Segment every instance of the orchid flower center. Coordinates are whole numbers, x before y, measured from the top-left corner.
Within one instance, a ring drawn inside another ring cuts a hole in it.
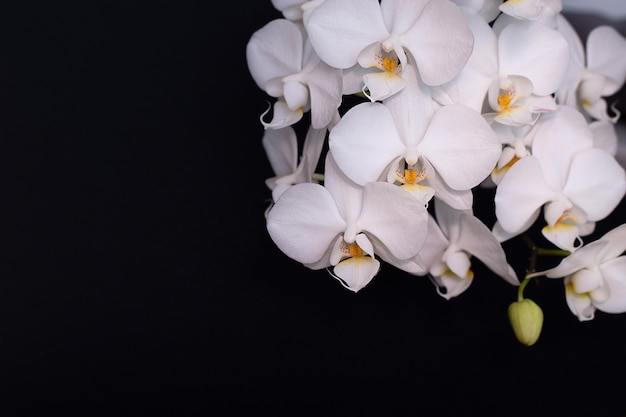
[[[399,74],[401,71],[401,65],[400,61],[394,52],[384,53],[380,53],[376,55],[376,61],[378,64],[380,69],[388,73],[393,74]]]
[[[413,184],[413,185],[421,183],[426,177],[425,169],[423,168],[419,170],[412,168],[408,168],[404,170],[404,183],[407,184]]]
[[[340,245],[340,250],[343,255],[343,259],[348,258],[355,258],[362,257],[366,255],[365,251],[355,242],[349,243],[342,241]]]
[[[400,165],[405,165],[403,171],[401,166],[396,170],[396,183],[401,184],[408,184],[413,185],[418,184],[427,178],[426,170],[422,163],[419,157],[417,163],[412,165],[405,163]]]
[[[499,106],[499,110],[500,112],[504,112],[508,111],[511,104],[512,103],[515,96],[515,92],[513,89],[509,89],[511,90],[506,91],[502,94],[498,96],[497,101]]]

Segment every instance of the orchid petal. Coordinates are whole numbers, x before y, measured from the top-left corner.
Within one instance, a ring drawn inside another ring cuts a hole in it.
[[[533,156],[527,156],[518,161],[510,168],[497,187],[494,200],[496,216],[502,228],[509,233],[517,233],[522,231],[529,219],[534,217],[543,205],[554,198],[555,192],[549,188],[543,176],[539,161]]]
[[[556,92],[557,103],[576,106],[576,89],[584,71],[585,67],[585,50],[579,33],[562,13],[557,16],[557,30],[564,35],[570,47],[570,63],[561,85]]]
[[[375,42],[381,42],[389,36],[389,32],[384,24],[378,0],[326,0],[310,12],[306,22],[306,28],[310,41],[320,58],[332,67],[344,69],[349,68],[356,64],[358,56],[362,49]]]
[[[496,164],[501,152],[501,144],[494,132],[481,115],[467,106],[452,104],[440,108],[435,114],[418,148],[452,189],[461,190],[471,189],[488,177]]]
[[[342,95],[351,95],[359,93],[362,91],[364,86],[363,77],[370,72],[378,70],[376,68],[372,69],[368,68],[364,68],[357,64],[347,69],[342,70],[343,78],[343,82]]]
[[[436,175],[434,175],[427,178],[424,183],[432,187],[435,191],[435,196],[442,201],[449,205],[453,208],[459,210],[471,209],[473,202],[473,194],[471,189],[465,190],[456,190],[452,189]]]
[[[590,296],[586,294],[577,294],[571,285],[566,285],[565,290],[565,294],[566,302],[571,312],[582,322],[594,319],[596,307],[592,304]]]
[[[591,30],[587,38],[587,67],[589,71],[600,74],[608,78],[610,82],[606,84],[606,88],[602,92],[603,96],[613,95],[623,86],[626,79],[626,38],[614,27],[607,25],[600,25]]]
[[[592,301],[595,306],[606,301],[610,298],[610,290],[609,286],[604,283],[602,285],[594,289],[588,293]]]
[[[532,146],[532,155],[539,160],[546,181],[554,190],[561,190],[565,185],[573,156],[581,150],[591,148],[593,144],[593,134],[581,112],[569,106],[561,106],[558,111],[543,115],[540,121],[541,125],[537,127]]]
[[[271,110],[269,109],[260,116],[260,120],[265,129],[278,129],[293,125],[303,117],[304,113],[302,108],[291,111],[284,100],[280,99],[276,101],[271,109],[273,113],[271,121],[267,123],[264,119],[264,116]]]
[[[603,149],[613,156],[617,155],[619,140],[614,124],[606,120],[597,120],[590,123],[590,127],[592,131],[593,135],[594,147]]]
[[[460,236],[461,228],[461,222],[462,214],[466,211],[456,209],[437,198],[435,201],[434,211],[436,219],[440,229],[452,244],[456,245]]]
[[[329,261],[331,266],[337,265],[340,261],[346,257],[346,250],[345,252],[346,245],[343,239],[343,236],[338,236],[334,243],[330,248]]]
[[[599,270],[593,269],[583,268],[571,275],[571,284],[575,292],[580,294],[587,293],[601,286],[603,281],[602,276]]]
[[[499,8],[502,12],[514,17],[518,19],[531,19],[535,18],[539,16],[542,10],[541,4],[535,0],[506,0],[501,4]]]
[[[623,224],[609,231],[602,236],[600,240],[602,242],[607,242],[606,248],[602,255],[602,260],[608,260],[616,257],[620,255],[626,251],[626,224]]]
[[[413,275],[422,276],[426,275],[428,272],[428,270],[419,256],[405,260],[399,260],[395,258],[387,256],[385,257],[381,254],[381,258],[386,262],[391,265],[401,270],[409,273]]]
[[[444,202],[453,208],[459,210],[463,210],[470,209],[473,204],[473,194],[471,189],[465,190],[454,190],[443,181],[428,161],[422,158],[423,163],[426,175],[426,177],[422,183],[433,188],[438,199]]]
[[[393,28],[393,33],[403,33],[409,30],[416,22],[422,13],[425,7],[431,0],[383,0],[381,3],[381,10],[387,28]]]
[[[449,272],[438,276],[432,276],[437,285],[437,293],[447,300],[451,299],[458,296],[467,290],[471,285],[474,276],[472,271],[470,270],[467,276],[461,277],[455,275]]]
[[[607,246],[607,242],[596,241],[588,244],[582,247],[575,252],[564,258],[561,261],[556,267],[552,268],[546,273],[546,277],[553,278],[562,278],[572,274],[581,269],[597,264],[603,251]]]
[[[291,126],[279,129],[268,129],[264,131],[262,143],[268,159],[274,173],[278,176],[284,176],[293,173],[296,169],[298,158],[298,148],[297,137],[294,129]]]
[[[480,74],[485,78],[491,80],[497,73],[498,64],[497,51],[498,39],[490,25],[484,19],[478,15],[470,13],[465,13],[467,23],[473,35],[474,41],[473,51],[468,61],[467,66],[469,66],[476,72]]]
[[[366,183],[378,180],[384,170],[394,158],[403,154],[405,147],[399,136],[390,112],[383,104],[376,102],[371,103],[361,103],[349,109],[329,133],[329,147],[341,169],[355,182],[362,185]]]
[[[471,267],[471,263],[467,254],[462,251],[458,251],[450,253],[445,257],[445,261],[450,270],[456,275],[460,277],[466,277]]]
[[[460,222],[460,233],[456,242],[458,247],[463,249],[479,260],[493,272],[504,280],[513,285],[519,285],[519,281],[515,272],[508,263],[506,258],[506,254],[500,243],[486,225],[479,219],[474,216],[469,212],[465,212],[461,215]]]
[[[622,199],[626,192],[626,174],[623,167],[617,162],[615,158],[605,151],[600,149],[593,148],[580,152],[573,158],[568,179],[563,191],[572,203],[581,208],[587,215],[589,221],[598,221],[609,215]]]
[[[327,130],[325,128],[321,129],[317,129],[312,126],[310,126],[305,137],[302,151],[304,160],[305,158],[307,165],[305,168],[305,172],[307,179],[311,179],[312,175],[316,169],[325,144],[326,134]]]
[[[315,68],[306,79],[310,95],[311,117],[311,123],[314,128],[319,129],[323,128],[329,125],[341,103],[343,87],[343,75],[341,70],[333,68],[320,61]]]
[[[328,152],[325,159],[324,168],[324,186],[335,201],[336,206],[341,216],[350,225],[355,223],[360,213],[362,207],[363,191],[363,187],[349,179],[340,169],[333,157],[332,153]],[[346,240],[351,240],[352,236]]]
[[[540,23],[532,21],[518,21],[510,24],[503,28],[500,34],[498,46],[499,66],[499,72],[501,76],[506,77],[513,74],[524,76],[532,81],[535,95],[544,96],[554,93],[560,85],[567,71],[569,62],[569,44],[562,34]]]
[[[284,17],[290,20],[301,20],[303,14],[302,5],[306,0],[270,0],[275,9],[281,11]]]
[[[423,202],[426,207],[427,203],[434,197],[435,191],[434,189],[428,186],[423,185],[419,184],[401,184],[400,188],[408,192],[412,195],[418,200]]]
[[[419,255],[426,265],[427,269],[431,269],[435,262],[441,262],[441,258],[449,243],[449,241],[443,233],[434,217],[429,214],[428,225],[428,231],[425,243],[420,251]]]
[[[307,87],[300,82],[296,81],[286,81],[283,86],[283,93],[284,99],[286,103],[290,110],[295,111],[299,109],[306,109],[309,105],[309,91]]]
[[[303,40],[301,31],[294,23],[286,19],[276,19],[268,22],[265,26],[253,33],[246,46],[246,57],[250,74],[259,87],[265,90],[267,82],[274,78],[281,77],[297,73],[301,70],[303,49]]]
[[[417,73],[417,68],[413,65],[407,65],[403,71],[403,76],[407,83],[400,94],[395,94],[382,102],[392,114],[398,133],[407,148],[413,148],[421,141],[435,111],[433,107],[433,100],[431,94],[431,89],[426,86],[421,82]]]
[[[579,227],[575,224],[564,222],[560,222],[552,226],[544,226],[541,231],[544,237],[560,249],[572,252],[576,250],[581,244]]]
[[[335,203],[330,194],[323,186],[312,183],[301,183],[293,186],[285,191],[267,214],[267,229],[272,239],[281,251],[293,259],[305,264],[315,262],[321,258],[335,239],[343,230],[346,222],[340,216]]]
[[[373,182],[365,185],[363,195],[363,208],[359,218],[358,223],[361,229],[373,235],[390,251],[391,255],[401,260],[411,258],[418,254],[425,241],[428,224],[428,216],[424,204],[416,199],[410,194],[396,186],[385,182]]]
[[[600,266],[600,270],[604,279],[605,284],[609,287],[610,294],[608,299],[601,303],[596,303],[595,306],[601,311],[609,313],[621,313],[626,312],[626,256],[622,256],[604,263]]]
[[[534,222],[538,218],[539,214],[539,210],[537,210],[526,222],[520,229],[513,232],[509,232],[503,229],[499,221],[495,222],[492,228],[492,232],[498,242],[504,242],[509,240],[516,236],[523,231],[527,230]]]
[[[367,256],[356,257],[348,258],[338,263],[333,269],[334,274],[347,289],[354,292],[358,292],[368,284],[378,272],[380,268],[380,262],[374,258]]]
[[[497,37],[487,22],[480,16],[464,7],[461,7],[474,38],[474,47],[466,65],[453,80],[440,86],[434,87],[433,97],[442,104],[449,104],[454,103],[463,104],[481,113],[485,97],[493,77],[497,75]]]
[[[544,215],[546,222],[549,227],[553,227],[562,217],[566,210],[571,209],[571,204],[567,200],[563,199],[558,199],[555,201],[549,202],[543,207]]]
[[[450,81],[460,72],[467,62],[473,50],[473,35],[464,15],[458,6],[447,0],[429,1],[424,8],[417,22],[406,32],[401,35],[402,45],[408,49],[415,60],[420,75],[425,84],[431,86],[440,85]]]
[[[368,98],[372,101],[381,101],[395,94],[406,86],[406,80],[400,76],[388,71],[376,71],[368,73],[363,76],[363,82],[368,91],[367,94]]]

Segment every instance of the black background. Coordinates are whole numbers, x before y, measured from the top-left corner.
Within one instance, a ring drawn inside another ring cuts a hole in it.
[[[597,313],[594,321],[581,323],[567,310],[561,282],[544,280],[527,288],[526,295],[542,305],[546,319],[539,343],[527,348],[516,341],[506,319],[506,310],[517,290],[476,264],[476,279],[468,291],[456,299],[444,301],[427,279],[399,273],[388,266],[358,295],[347,291],[323,271],[310,271],[280,253],[266,234],[263,214],[270,197],[263,180],[272,175],[261,146],[262,128],[258,119],[268,100],[249,77],[244,47],[252,32],[279,15],[268,2],[137,1],[103,2],[4,2],[0,8],[0,400],[1,416],[113,416],[251,415],[274,416],[516,416],[623,417],[626,413],[626,316]],[[523,272],[528,254],[525,247],[511,244],[513,265]],[[597,236],[624,220],[624,203],[599,227]]]

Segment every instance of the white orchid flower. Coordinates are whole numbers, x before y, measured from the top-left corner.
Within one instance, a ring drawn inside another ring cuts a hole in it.
[[[592,120],[602,120],[616,123],[621,115],[613,106],[611,115],[605,98],[614,95],[622,88],[626,80],[626,38],[612,26],[604,25],[598,26],[591,30],[587,38],[586,47],[584,47],[577,33],[571,25],[565,18],[561,18],[558,23],[559,31],[563,33],[571,46],[572,54],[572,60],[568,74],[562,86],[557,92],[557,100],[562,103],[578,107],[583,110],[587,117]]]
[[[580,237],[589,232],[588,222],[596,222],[606,217],[619,203],[626,191],[626,175],[623,168],[611,154],[593,146],[593,134],[583,115],[577,110],[568,106],[561,106],[559,111],[541,116],[545,119],[535,133],[532,148],[532,154],[517,161],[503,177],[497,187],[494,201],[497,221],[493,231],[501,242],[527,230],[536,220],[542,208],[547,228],[543,229],[544,236],[559,248],[572,251],[581,244]]]
[[[507,125],[516,126],[533,125],[537,120],[540,114],[556,110],[557,106],[555,101],[552,95],[540,96],[533,93],[533,85],[531,80],[523,76],[509,75],[509,77],[493,80],[488,92],[488,101],[491,108],[495,111],[494,120],[499,123]]]
[[[342,98],[342,71],[332,67],[321,61],[311,46],[301,26],[287,19],[274,19],[252,34],[246,48],[246,57],[250,73],[257,85],[278,101],[274,102],[272,119],[268,122],[263,119],[270,109],[261,115],[261,121],[265,128],[276,129],[292,125],[299,121],[305,112],[311,111],[311,123],[316,130],[326,127],[334,120]]]
[[[555,104],[552,95],[560,86],[568,68],[569,58],[569,44],[562,34],[536,21],[509,19],[506,24],[500,24],[497,31],[475,14],[466,13],[466,18],[474,36],[476,46],[465,67],[455,79],[448,83],[434,89],[433,96],[442,104],[457,103],[466,105],[482,113],[485,103],[491,106],[492,110],[500,113],[498,121],[510,124],[529,124],[536,120],[537,113],[554,110]],[[500,21],[502,14],[494,24]]]
[[[322,60],[335,68],[348,69],[358,64],[366,68],[375,67],[381,69],[380,78],[369,72],[366,86],[372,98],[379,100],[401,88],[402,71],[409,61],[407,51],[418,69],[424,83],[428,85],[438,85],[448,82],[462,69],[471,53],[473,44],[472,34],[459,7],[448,0],[417,0],[409,2],[397,0],[327,0],[312,11],[305,22],[311,43]],[[382,84],[384,91],[377,91]]]
[[[614,123],[621,117],[618,111],[613,117],[609,115],[605,98],[620,91],[626,80],[626,38],[612,26],[605,25],[594,28],[588,35],[586,46],[586,70],[583,75],[581,82],[578,88],[579,100],[582,106],[592,118],[599,120],[609,120]]]
[[[585,245],[562,260],[559,265],[547,271],[546,276],[552,278],[564,278],[566,301],[570,310],[581,321],[586,321],[594,319],[596,309],[608,313],[626,313],[626,256],[622,254],[626,249],[626,224],[622,224],[606,233],[599,239]]]
[[[296,133],[292,126],[277,129],[266,129],[262,139],[262,143],[270,164],[276,176],[266,179],[266,185],[272,192],[272,200],[276,201],[285,190],[295,184],[314,181],[313,177],[325,143],[327,129],[315,129],[310,125],[303,144],[301,159],[298,150],[298,142]]]
[[[501,145],[494,132],[479,113],[465,106],[454,104],[434,108],[426,87],[414,76],[409,76],[407,87],[382,103],[374,102],[361,103],[349,109],[329,133],[329,147],[342,171],[355,182],[362,185],[382,179],[424,185],[434,189],[434,194],[455,208],[466,209],[472,206],[471,190],[489,175],[500,155]],[[432,194],[427,191],[420,194],[424,203]],[[408,175],[404,175],[406,169],[416,171]]]
[[[556,106],[552,95],[560,86],[568,68],[569,58],[569,44],[562,34],[541,24],[531,20],[513,20],[496,31],[498,35],[498,77],[494,77],[488,89],[488,100],[492,109],[498,112],[498,122],[515,125],[532,124],[536,119],[536,114],[555,110]]]
[[[420,252],[420,256],[428,269],[427,271],[436,287],[438,294],[448,300],[459,295],[469,288],[475,275],[471,269],[471,256],[475,257],[497,275],[512,285],[519,285],[519,281],[513,269],[507,261],[506,255],[500,243],[485,224],[479,219],[473,215],[472,210],[456,210],[436,198],[434,205],[435,217],[430,216],[427,240]]]
[[[333,268],[332,274],[349,290],[356,292],[365,287],[378,272],[380,265],[378,257],[391,264],[415,263],[419,258],[418,254],[425,240],[427,230],[428,214],[423,204],[397,186],[383,182],[373,182],[361,186],[348,179],[338,168],[329,152],[325,159],[324,185],[313,183],[299,183],[285,190],[267,214],[267,229],[274,242],[286,255],[312,269]]]

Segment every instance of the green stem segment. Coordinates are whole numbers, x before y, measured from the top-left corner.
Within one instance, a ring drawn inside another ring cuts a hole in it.
[[[523,234],[522,238],[532,252],[529,261],[529,265],[524,279],[518,288],[518,301],[522,301],[524,299],[523,292],[529,281],[536,277],[528,277],[536,271],[536,264],[538,256],[556,256],[565,257],[571,255],[570,251],[559,249],[552,249],[537,247],[527,234]]]
[[[526,286],[530,280],[527,276],[521,283],[518,289],[517,301],[521,302],[523,299],[524,301],[523,292]]]

